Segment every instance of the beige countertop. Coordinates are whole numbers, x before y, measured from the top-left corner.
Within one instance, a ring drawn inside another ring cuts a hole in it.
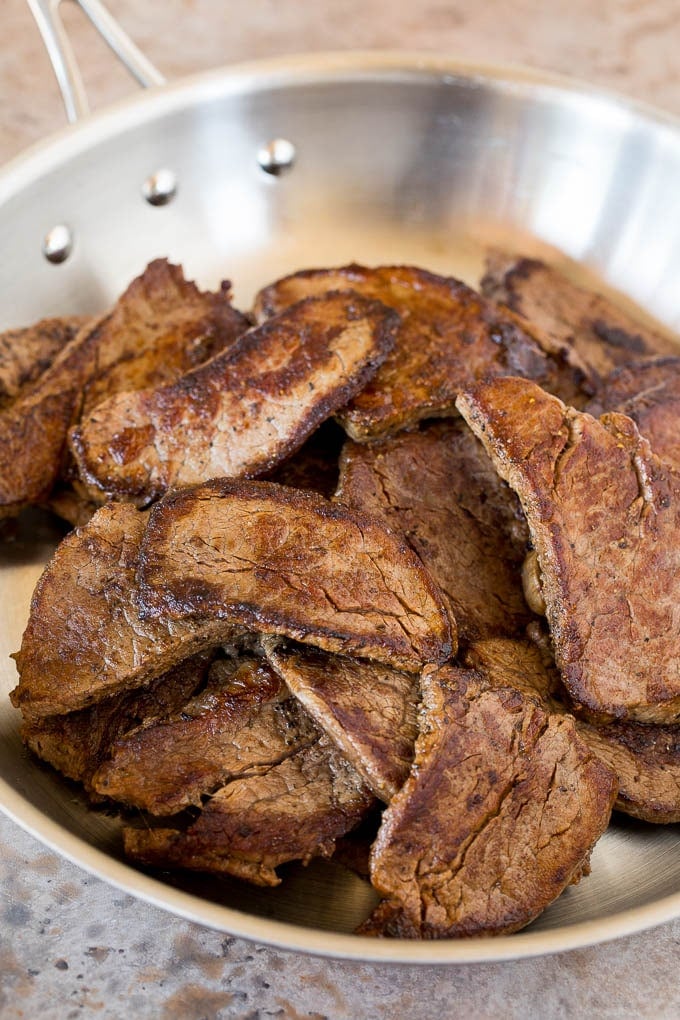
[[[55,855],[0,815],[0,1018],[150,1017],[183,1020],[338,1018],[531,1017],[677,1017],[680,1013],[680,989],[676,971],[680,952],[680,921],[600,946],[514,963],[425,968],[333,962],[270,949],[192,924],[125,895]],[[212,0],[108,0],[110,10],[167,78],[244,59],[312,50],[397,47],[444,52],[470,61],[518,63],[570,74],[680,114],[680,64],[677,59],[680,13],[676,0],[572,0],[571,4],[523,0],[416,0],[401,7],[388,2],[267,0],[228,4]],[[3,0],[0,40],[0,164],[64,124],[60,98],[25,0]],[[110,102],[134,87],[73,9],[65,12],[94,106]]]

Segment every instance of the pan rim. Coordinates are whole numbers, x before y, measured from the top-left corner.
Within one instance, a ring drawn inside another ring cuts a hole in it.
[[[561,93],[576,102],[603,103],[613,114],[642,119],[680,144],[680,118],[648,104],[567,76],[509,64],[472,63],[432,52],[391,50],[330,51],[249,61],[192,75],[142,93],[135,93],[40,141],[0,168],[0,207],[52,167],[60,165],[86,149],[123,132],[127,128],[218,96],[263,91],[276,87],[338,81],[399,80],[420,78],[476,88],[489,81],[514,92],[543,90]],[[0,776],[0,810],[31,835],[63,857],[101,879],[143,901],[191,921],[280,949],[357,962],[432,965],[510,961],[582,948],[642,931],[680,916],[680,890],[644,906],[631,907],[610,916],[551,929],[523,932],[504,937],[426,942],[368,939],[266,918],[217,904],[191,893],[180,891],[95,847],[46,815]]]
[[[203,71],[139,92],[135,92],[34,143],[0,167],[0,206],[18,190],[25,187],[45,170],[45,162],[59,163],[133,125],[221,95],[263,91],[283,85],[374,79],[439,78],[443,84],[467,84],[473,89],[491,81],[517,93],[539,88],[564,94],[573,100],[606,105],[611,114],[642,119],[674,137],[680,144],[680,117],[647,103],[566,75],[534,69],[520,64],[470,62],[431,52],[403,50],[353,50],[349,51],[325,51],[255,60]]]

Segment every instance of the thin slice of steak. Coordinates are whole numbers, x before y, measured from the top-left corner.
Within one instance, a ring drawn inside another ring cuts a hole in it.
[[[4,411],[47,370],[61,350],[68,344],[87,321],[84,317],[71,316],[60,318],[45,318],[28,327],[6,330],[0,334],[0,411]]]
[[[599,389],[597,395],[585,408],[591,414],[598,416],[607,411],[616,411],[627,415],[635,421],[640,431],[649,441],[655,454],[662,459],[680,468],[680,357],[667,356],[624,366],[612,372]]]
[[[315,428],[362,389],[392,348],[398,319],[394,312],[349,290],[302,302],[266,324],[243,335],[229,350],[168,386],[121,394],[98,406],[71,434],[71,446],[82,479],[92,499],[121,498],[144,506],[173,486],[189,485],[217,476],[246,477],[269,471],[302,445]]]
[[[494,251],[488,257],[486,271],[481,283],[482,294],[506,305],[577,354],[590,369],[591,380],[594,385],[617,367],[644,357],[677,352],[677,344],[646,326],[602,295],[575,284],[562,272],[540,260]]]
[[[619,788],[614,809],[652,823],[680,822],[680,725],[659,726],[625,721],[616,721],[608,725],[594,725],[576,716],[575,723],[578,734],[617,777]],[[564,715],[571,710],[568,698],[559,680],[559,675],[553,662],[546,660],[545,652],[531,641],[494,639],[473,644],[465,652],[465,664],[483,670],[492,682],[516,687],[529,697],[534,695],[546,712]]]
[[[100,509],[87,525],[64,538],[45,569],[33,593],[29,618],[19,651],[14,656],[21,681],[10,696],[14,705],[21,709],[27,721],[83,709],[104,698],[143,686],[198,651],[231,639],[234,630],[225,621],[185,621],[142,618],[135,579],[140,545],[147,517],[130,505],[112,504]]]
[[[677,538],[680,521],[680,476],[656,459],[632,420],[615,412],[597,419],[569,408],[529,381],[509,378],[485,383],[458,399],[460,411],[484,443],[499,473],[517,492],[528,520],[540,570],[540,583],[558,666],[572,701],[601,720],[625,717],[645,722],[670,723],[680,716],[680,658],[676,655],[680,625],[680,547]]]
[[[413,757],[415,740],[418,732],[417,709],[420,695],[418,677],[379,664],[330,654],[313,649],[282,647],[273,642],[267,650],[269,661],[313,719],[327,734],[377,797],[388,803],[406,780]]]
[[[99,794],[157,815],[172,815],[190,806],[199,806],[203,798],[233,779],[246,775],[260,775],[318,738],[318,732],[295,699],[291,697],[279,677],[264,660],[247,657],[214,662],[206,688],[166,718],[153,719],[124,735],[111,747],[111,754],[92,779],[92,786]]]
[[[533,617],[523,597],[520,569],[528,547],[529,533],[515,494],[499,478],[482,446],[461,421],[435,423],[417,432],[406,432],[371,445],[348,442],[343,450],[337,500],[383,518],[391,529],[406,536],[441,589],[452,621],[456,622],[461,640],[466,641],[494,634],[511,635],[522,632]]]
[[[413,772],[387,809],[371,855],[371,882],[404,917],[413,934],[426,938],[508,933],[519,930],[540,914],[587,866],[591,849],[607,826],[616,792],[615,778],[576,734],[573,719],[546,715],[535,702],[511,687],[495,687],[479,672],[452,667],[425,670],[422,678],[423,710]]]
[[[123,829],[125,852],[140,863],[160,867],[178,867],[234,875],[258,885],[275,886],[281,881],[275,869],[286,862],[300,860],[306,863],[316,856],[331,856],[337,839],[353,829],[371,810],[373,799],[356,773],[325,736],[276,765],[264,774],[235,780],[216,792],[207,803],[195,822],[186,829]]]
[[[426,662],[444,662],[452,652],[452,637],[441,595],[415,553],[374,518],[332,503],[312,492],[307,493],[266,482],[216,480],[166,497],[149,511],[149,521],[142,543],[139,574],[146,610],[167,619],[223,620],[257,633],[280,634],[327,650],[370,658],[414,673]]]
[[[395,309],[402,318],[394,350],[372,380],[337,418],[353,439],[361,442],[394,432],[425,418],[453,415],[456,394],[477,379],[496,374],[521,374],[538,380],[549,389],[556,387],[569,399],[580,378],[580,369],[564,365],[552,356],[551,341],[539,334],[529,322],[521,323],[513,312],[500,309],[458,280],[440,276],[412,266],[385,266],[370,268],[354,264],[340,268],[302,271],[284,278],[263,289],[256,298],[255,313],[260,322],[306,296],[317,295],[337,287],[350,287]]]
[[[179,710],[203,683],[214,654],[210,649],[186,660],[154,680],[146,687],[106,698],[90,707],[62,715],[47,716],[24,724],[22,728],[22,739],[34,753],[70,779],[82,782],[90,794],[94,793],[91,780],[98,768],[110,755],[113,745],[130,731],[151,720],[157,720]]]
[[[111,312],[84,325],[33,384],[25,387],[18,399],[0,413],[0,516],[17,513],[25,504],[45,502],[65,463],[67,433],[86,407],[116,391],[117,386],[136,387],[176,377],[203,358],[229,345],[247,327],[247,320],[230,306],[228,285],[216,294],[202,293],[193,284],[185,281],[180,268],[159,260],[150,264],[142,275],[132,282]]]

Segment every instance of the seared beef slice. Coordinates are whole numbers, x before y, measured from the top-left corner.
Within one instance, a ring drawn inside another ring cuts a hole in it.
[[[622,720],[606,725],[595,725],[577,717],[575,723],[578,734],[591,749],[614,772],[619,785],[615,809],[652,823],[680,822],[680,725],[649,725]],[[470,646],[465,655],[465,664],[484,671],[494,683],[516,687],[528,696],[538,698],[542,708],[547,712],[563,715],[569,712],[569,703],[554,665],[546,662],[541,650],[529,641],[497,639],[479,642]]]
[[[413,772],[386,811],[371,856],[371,882],[399,910],[412,934],[427,938],[513,932],[528,924],[583,872],[593,845],[607,826],[617,786],[612,774],[577,736],[572,718],[548,717],[534,702],[510,687],[496,687],[478,672],[450,667],[423,672],[423,710]]]
[[[74,337],[87,320],[79,317],[45,318],[29,327],[8,330],[0,334],[0,410],[4,411],[14,401],[49,368],[56,356]]]
[[[232,630],[224,621],[200,622],[142,618],[137,597],[136,574],[140,542],[147,517],[130,505],[112,504],[99,510],[88,524],[67,536],[60,544],[38,582],[32,598],[30,614],[20,650],[15,656],[21,682],[10,695],[15,706],[21,709],[27,720],[83,709],[104,698],[142,686],[196,652],[231,638]]]
[[[337,500],[382,517],[391,529],[406,536],[441,589],[452,621],[456,621],[461,638],[469,640],[494,634],[510,635],[521,632],[532,618],[522,593],[521,566],[528,547],[528,530],[515,495],[499,478],[482,446],[461,421],[436,423],[418,432],[404,433],[370,445],[347,442],[343,452]]]
[[[560,271],[539,260],[501,253],[492,253],[488,259],[486,273],[481,282],[482,293],[508,306],[568,348],[574,349],[585,364],[590,367],[591,381],[595,383],[618,366],[649,356],[677,351],[677,346],[672,341],[648,328],[601,295],[578,286]]]
[[[125,735],[113,745],[110,756],[93,778],[92,785],[100,794],[158,815],[170,815],[192,805],[200,805],[202,796],[212,793],[231,779],[248,774],[260,775],[318,738],[318,731],[266,662],[251,658],[215,661],[206,688],[167,717],[150,720]]]
[[[173,378],[229,344],[248,326],[244,317],[230,307],[227,289],[217,294],[203,293],[184,279],[180,269],[160,260],[149,265],[143,275],[133,281],[110,313],[83,327],[32,385],[25,386],[18,399],[0,413],[0,514],[15,513],[27,504],[45,500],[59,474],[65,454],[68,428],[78,419],[82,409],[116,391],[121,384],[130,389]]]
[[[482,439],[500,475],[515,489],[525,510],[540,567],[542,591],[560,673],[575,704],[605,718],[626,717],[647,722],[673,722],[680,712],[680,659],[677,652],[680,627],[680,545],[677,541],[680,511],[680,478],[655,458],[631,419],[619,414],[607,414],[599,420],[568,408],[530,382],[515,378],[485,383],[459,399],[459,408],[477,435]]]
[[[280,634],[332,651],[355,654],[414,672],[427,662],[445,662],[452,650],[451,632],[440,594],[414,552],[373,518],[328,502],[316,494],[300,492],[267,482],[214,481],[169,496],[151,509],[140,556],[140,576],[147,610],[163,618],[225,620],[259,633]]]
[[[595,398],[587,405],[586,410],[596,417],[606,411],[615,411],[625,414],[635,421],[639,430],[649,441],[655,454],[663,460],[680,468],[680,357],[669,356],[652,359],[620,368],[611,373],[599,389]]]
[[[256,300],[255,313],[261,321],[308,295],[321,294],[335,287],[350,287],[395,309],[402,319],[394,349],[374,378],[338,417],[352,439],[363,441],[396,431],[423,418],[451,415],[458,390],[487,375],[521,374],[538,380],[549,389],[558,384],[561,373],[556,362],[546,356],[542,342],[529,323],[520,324],[514,314],[499,309],[456,279],[442,277],[412,266],[386,266],[370,269],[356,264],[337,269],[304,271],[284,278],[261,291]]]
[[[417,728],[417,707],[419,700],[419,684],[416,676],[373,663],[311,649],[274,647],[267,652],[269,660],[295,696],[299,699],[316,723],[324,730],[377,796],[388,803],[406,779],[413,757]]]
[[[180,710],[197,688],[201,686],[213,657],[212,651],[207,650],[179,664],[144,687],[103,699],[89,707],[65,714],[49,716],[25,722],[22,728],[22,739],[35,754],[69,778],[83,783],[88,791],[92,793],[91,779],[104,760],[110,755],[112,746],[127,733],[140,725]]]
[[[282,761],[263,774],[235,780],[216,792],[207,803],[195,822],[186,829],[124,829],[125,852],[142,863],[164,867],[173,866],[234,875],[260,885],[276,886],[280,881],[274,869],[288,861],[301,860],[306,863],[314,856],[331,856],[337,838],[352,830],[371,809],[373,799],[356,773],[325,737]]]
[[[347,291],[302,302],[267,324],[242,336],[228,351],[168,386],[118,395],[98,406],[71,435],[71,444],[80,473],[92,499],[121,498],[144,505],[174,486],[183,486],[219,476],[248,477],[271,469],[301,445],[312,431],[365,385],[392,347],[397,318],[394,312],[353,292]]]

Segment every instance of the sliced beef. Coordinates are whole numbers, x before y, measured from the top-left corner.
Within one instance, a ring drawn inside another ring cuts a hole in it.
[[[110,755],[113,745],[130,731],[151,719],[157,720],[179,710],[203,683],[210,663],[214,656],[212,651],[205,651],[185,661],[151,682],[147,687],[104,699],[90,707],[63,715],[48,716],[25,724],[22,728],[22,739],[34,753],[70,779],[82,782],[90,793],[94,793],[91,779],[104,760]]]
[[[46,318],[28,327],[8,330],[0,334],[0,411],[4,411],[9,406],[48,369],[59,352],[71,341],[82,326],[87,322],[86,318],[73,316],[61,318]]]
[[[569,408],[529,381],[511,378],[485,383],[458,399],[461,412],[485,445],[499,473],[517,492],[527,517],[540,568],[541,588],[559,669],[573,702],[600,719],[627,718],[662,724],[675,721],[680,713],[680,661],[677,650],[680,616],[680,548],[676,539],[680,522],[680,476],[657,460],[631,419],[612,412],[599,420]]]
[[[343,452],[337,500],[383,518],[391,529],[406,536],[441,589],[451,618],[457,625],[461,639],[465,641],[493,634],[520,634],[532,618],[522,592],[521,567],[528,545],[529,533],[516,497],[496,473],[484,449],[462,422],[436,422],[418,432],[404,433],[370,445],[348,442]]]
[[[201,291],[194,283],[185,279],[182,268],[163,259],[157,259],[149,264],[143,273],[131,283],[114,307],[110,315],[87,341],[89,361],[79,414],[88,415],[100,403],[115,394],[170,383],[227,349],[250,327],[250,321],[231,305],[231,284],[226,280],[216,292]]]
[[[197,483],[216,476],[247,477],[270,470],[302,445],[313,430],[362,388],[391,350],[398,319],[394,312],[349,290],[302,302],[261,327],[245,334],[226,352],[167,386],[120,394],[99,405],[71,434],[71,445],[81,477],[92,499],[121,498],[145,505],[171,487]]]
[[[272,886],[281,882],[274,869],[289,861],[300,860],[306,863],[315,856],[331,856],[337,839],[353,829],[371,809],[373,799],[356,773],[323,735],[317,742],[279,763],[264,774],[235,780],[215,793],[203,809],[195,822],[185,829],[124,829],[125,852],[140,863],[160,867],[177,866],[197,870],[231,874],[259,885]]]
[[[604,296],[578,286],[559,270],[539,260],[494,251],[488,258],[486,272],[481,282],[482,294],[504,304],[530,321],[569,350],[575,350],[582,362],[589,366],[591,383],[595,385],[615,368],[647,356],[677,352],[677,344],[643,325]]]
[[[151,509],[141,551],[139,572],[146,609],[164,619],[225,620],[257,633],[280,634],[328,650],[374,659],[407,671],[417,671],[424,662],[444,662],[453,649],[450,629],[440,593],[414,552],[375,519],[332,503],[313,493],[305,493],[266,482],[244,482],[219,479],[169,496]]]
[[[191,805],[201,805],[201,799],[238,776],[265,774],[276,764],[317,740],[318,732],[279,678],[263,660],[252,658],[219,660],[213,665],[208,683],[203,690],[169,716],[150,720],[123,736],[112,746],[110,755],[92,779],[92,786],[99,793],[120,802],[160,815],[174,814]]]
[[[613,776],[576,734],[573,719],[546,715],[533,700],[510,687],[496,687],[477,671],[447,667],[425,670],[422,678],[423,710],[413,772],[387,809],[371,855],[371,881],[392,907],[403,913],[406,928],[423,938],[496,934],[519,930],[542,912],[586,867],[592,847],[607,826],[617,787]]]
[[[27,504],[45,501],[65,462],[67,432],[85,408],[116,391],[118,386],[137,387],[174,378],[212,353],[227,346],[247,327],[247,321],[230,306],[228,287],[216,294],[203,293],[185,280],[180,269],[161,260],[152,263],[140,277],[133,281],[110,313],[84,326],[32,385],[26,386],[12,405],[0,411],[0,515],[12,515]]]
[[[141,539],[147,516],[129,505],[113,504],[100,509],[86,526],[71,533],[59,545],[36,586],[20,651],[15,655],[20,681],[10,697],[28,720],[80,710],[110,696],[143,686],[200,650],[230,639],[234,631],[227,622],[142,618],[135,578]]]
[[[81,527],[87,524],[101,505],[84,497],[69,481],[63,480],[57,483],[42,504],[42,506],[74,527]]]
[[[280,647],[273,643],[268,650],[269,661],[315,721],[327,734],[378,798],[388,803],[406,779],[413,759],[414,745],[418,730],[417,715],[419,684],[416,676],[373,663],[342,656],[336,656],[313,649]]]
[[[635,421],[641,433],[649,440],[653,450],[659,458],[680,467],[680,357],[668,357],[657,358],[624,366],[612,372],[599,389],[596,397],[587,405],[586,410],[596,417],[607,411],[616,411],[627,415]]]
[[[658,726],[625,721],[616,721],[608,725],[595,725],[577,717],[575,723],[578,734],[591,749],[616,775],[619,786],[615,809],[651,823],[680,822],[680,725]],[[500,639],[480,642],[471,646],[466,653],[464,662],[471,667],[483,670],[492,682],[503,685],[511,684],[529,697],[535,696],[545,711],[563,715],[571,711],[568,698],[563,690],[554,664],[547,659],[544,651],[531,641],[516,641]]]
[[[564,386],[560,393],[570,399],[580,370],[564,366],[553,358],[551,341],[539,334],[529,322],[522,322],[511,312],[500,309],[456,279],[438,276],[413,266],[384,266],[370,269],[356,264],[334,269],[303,271],[284,278],[263,289],[256,298],[255,313],[260,322],[304,297],[321,294],[335,287],[348,286],[395,309],[402,318],[394,350],[372,380],[337,418],[355,441],[364,441],[394,432],[424,418],[452,415],[457,392],[477,379],[490,375],[519,374],[538,380],[548,388]]]

